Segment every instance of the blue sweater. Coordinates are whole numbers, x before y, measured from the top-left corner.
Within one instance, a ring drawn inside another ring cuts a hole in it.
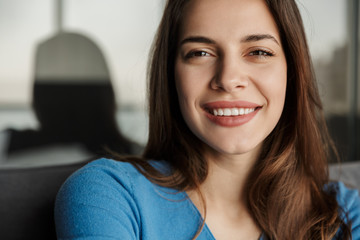
[[[111,239],[123,239],[130,240],[134,239],[153,240],[181,240],[191,239],[197,231],[202,218],[199,212],[184,192],[177,192],[172,189],[160,187],[151,183],[130,164],[102,158],[87,165],[72,175],[62,186],[57,196],[55,211],[55,218],[57,235],[59,240],[82,239],[90,240]],[[352,228],[353,240],[360,239],[360,199],[358,191],[348,189],[341,183],[334,183],[332,187],[337,188],[337,199],[339,204],[348,214],[349,218],[352,222]],[[204,240],[215,239],[206,224],[197,240]],[[160,168],[166,166],[160,162],[153,162]]]

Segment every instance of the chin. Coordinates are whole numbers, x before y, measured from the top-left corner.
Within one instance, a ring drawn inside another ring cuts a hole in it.
[[[243,155],[255,153],[257,155],[261,149],[261,144],[250,144],[248,143],[243,145],[241,144],[235,144],[235,145],[230,143],[230,144],[219,145],[217,144],[208,145],[210,152],[211,152],[218,155],[228,155],[230,156]]]

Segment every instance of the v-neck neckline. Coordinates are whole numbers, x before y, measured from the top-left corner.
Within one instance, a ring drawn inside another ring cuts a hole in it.
[[[184,190],[183,194],[188,204],[193,211],[195,211],[196,214],[198,218],[202,221],[204,221],[203,217],[200,212],[199,210],[193,202],[187,193]],[[212,240],[216,240],[216,239],[213,235],[208,226],[206,223],[207,222],[204,222],[204,226],[202,230],[200,235],[204,233],[205,234]],[[207,237],[206,239],[208,239]]]
[[[204,220],[199,210],[193,202],[189,196],[185,191],[183,191],[184,199],[185,199],[192,210],[195,211],[196,214],[198,218],[202,221],[204,221]],[[200,236],[203,234],[204,234],[208,237],[205,239],[210,240],[216,240],[216,239],[212,233],[205,220],[204,225],[204,226],[199,236]],[[262,233],[258,239],[259,240],[266,240],[264,233]],[[209,236],[210,238],[210,239],[208,238]]]

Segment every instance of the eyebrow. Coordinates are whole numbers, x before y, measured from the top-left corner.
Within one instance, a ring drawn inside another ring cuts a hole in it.
[[[254,42],[264,40],[271,40],[273,41],[280,46],[280,45],[276,38],[269,34],[251,34],[253,35],[248,35],[242,38],[241,41],[246,43],[249,42]],[[180,42],[180,46],[187,43],[202,43],[211,44],[215,44],[217,43],[213,40],[209,38],[201,36],[191,36],[184,39]]]
[[[254,34],[246,36],[240,40],[242,41],[240,42],[254,42],[264,40],[268,40],[266,39],[274,41],[276,44],[280,45],[280,44],[275,37],[269,34]]]
[[[217,43],[213,40],[209,38],[200,36],[192,36],[188,37],[184,39],[180,42],[180,45],[182,45],[186,43],[202,43],[211,44],[215,44]]]

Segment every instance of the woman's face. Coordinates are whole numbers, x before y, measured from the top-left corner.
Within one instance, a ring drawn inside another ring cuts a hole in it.
[[[282,113],[285,98],[287,75],[287,65],[278,30],[275,22],[264,1],[260,0],[192,0],[186,5],[181,25],[175,65],[175,78],[181,112],[188,126],[194,134],[212,149],[221,154],[227,154],[234,155],[257,151],[261,148],[261,144],[275,127]]]

